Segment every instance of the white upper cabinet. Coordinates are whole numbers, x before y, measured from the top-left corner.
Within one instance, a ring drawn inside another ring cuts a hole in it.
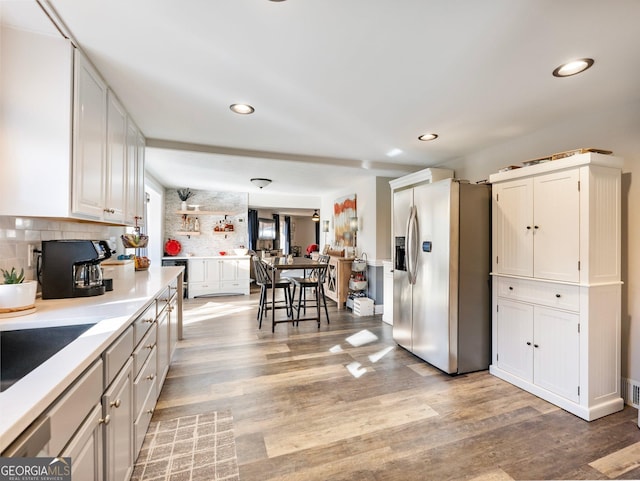
[[[126,191],[126,209],[125,220],[127,224],[134,225],[142,225],[144,222],[144,202],[145,198],[144,185],[144,152],[145,142],[144,138],[140,133],[136,125],[129,119],[127,126],[126,149],[126,153],[127,177],[129,180]]]
[[[127,113],[110,89],[107,96],[107,151],[106,174],[106,189],[104,215],[106,220],[123,223],[125,219],[128,186],[133,184],[135,192],[135,174],[130,176],[127,167],[127,153],[126,149],[127,135]]]
[[[98,74],[76,49],[75,61],[74,98],[75,103],[74,116],[73,159],[73,191],[72,195],[73,207],[72,213],[82,216],[86,216],[100,221],[103,217],[106,177],[106,151],[107,87]]]
[[[128,115],[99,74],[68,40],[60,37],[15,29],[2,25],[0,32],[0,71],[2,75],[0,126],[0,215],[83,219],[107,223],[134,225],[135,219],[127,215],[129,207],[140,215],[144,192],[143,167],[136,159],[144,159],[144,138],[136,131],[134,166],[129,170],[127,151]]]
[[[531,178],[518,179],[498,184],[494,187],[494,194],[497,236],[501,239],[497,246],[495,259],[496,273],[571,282],[577,282],[579,278],[579,221],[580,217],[579,202],[579,171],[575,170],[552,173]]]
[[[495,247],[494,266],[494,272],[519,276],[533,276],[533,187],[531,179],[518,179],[493,186],[495,236],[501,240]]]
[[[620,171],[622,159],[600,154],[584,154],[491,176],[493,197],[493,273],[499,275],[530,277],[542,280],[587,284],[613,282],[620,282]]]

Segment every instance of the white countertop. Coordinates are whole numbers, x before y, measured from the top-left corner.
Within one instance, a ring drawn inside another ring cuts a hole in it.
[[[201,259],[246,259],[252,257],[249,255],[244,255],[240,256],[233,254],[235,255],[227,255],[221,256],[223,255],[211,256],[197,256],[195,255],[191,256],[187,255],[167,256],[162,257],[162,260],[178,260]]]
[[[181,271],[183,267],[166,267],[152,266],[149,270],[136,272],[132,278],[114,279],[114,290],[98,296],[79,298],[51,300],[36,300],[36,312],[25,316],[0,319],[0,331],[81,324],[97,323],[78,338],[6,390],[0,393],[0,453],[26,428],[83,372],[98,358],[101,354],[166,287]]]

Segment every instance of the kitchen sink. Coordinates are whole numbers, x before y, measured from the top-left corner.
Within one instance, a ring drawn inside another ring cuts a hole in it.
[[[0,332],[0,392],[4,391],[23,377],[46,361],[55,354],[76,339],[95,324],[76,325],[6,331]]]

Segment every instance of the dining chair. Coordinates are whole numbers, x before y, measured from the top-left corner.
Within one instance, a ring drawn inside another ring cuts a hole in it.
[[[253,256],[252,259],[254,266],[256,280],[256,284],[261,287],[257,318],[260,330],[264,313],[272,309],[286,309],[287,317],[293,317],[293,308],[291,287],[292,283],[289,279],[276,279],[275,286],[272,281],[272,274],[270,270],[258,256]],[[277,289],[282,289],[284,294],[284,299],[276,299],[273,306],[269,292],[274,286]]]
[[[310,269],[308,276],[305,271],[304,277],[289,277],[288,279],[293,283],[292,304],[292,310],[297,310],[297,317],[299,320],[301,309],[306,315],[306,307],[312,307],[323,306],[328,324],[330,323],[325,294],[323,285],[325,281],[326,272],[330,256],[321,254],[318,258],[318,262],[323,265]],[[314,304],[309,305],[308,302],[306,292],[307,289],[313,289],[313,300]],[[298,288],[298,301],[295,305],[295,293]],[[320,319],[318,319],[318,327],[320,327]]]

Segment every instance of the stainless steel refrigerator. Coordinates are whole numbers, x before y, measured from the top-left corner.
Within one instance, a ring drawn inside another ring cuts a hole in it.
[[[413,186],[393,191],[393,211],[394,260],[393,279],[394,297],[393,338],[399,345],[446,373],[453,374],[487,369],[490,363],[491,345],[491,312],[490,266],[491,224],[490,218],[491,198],[490,186],[485,184],[471,184],[450,179]]]

